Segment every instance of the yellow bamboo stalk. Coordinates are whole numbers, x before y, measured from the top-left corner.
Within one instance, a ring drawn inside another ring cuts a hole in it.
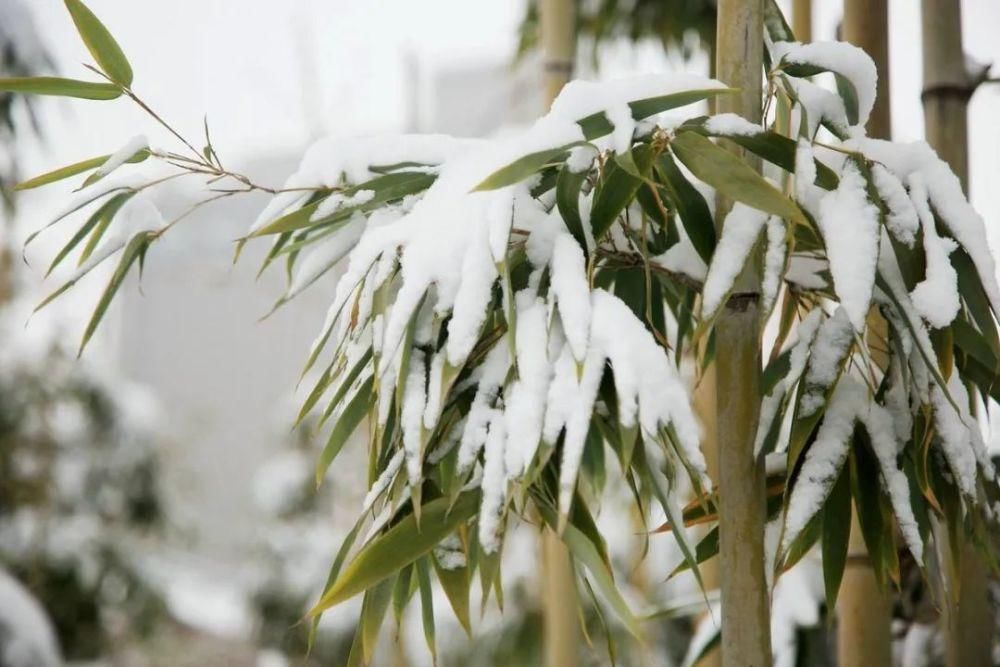
[[[974,88],[966,69],[962,44],[961,3],[951,0],[924,0],[922,8],[924,87],[922,97],[927,141],[951,167],[967,191],[968,187],[968,128],[967,119],[968,101]],[[991,647],[993,632],[993,621],[988,596],[988,569],[973,545],[967,542],[950,570],[958,573],[958,580],[950,582],[954,592],[945,608],[948,666],[953,667],[991,664]]]
[[[794,0],[792,8],[792,29],[796,39],[800,42],[805,43],[812,41],[812,0]]]
[[[575,667],[579,661],[580,633],[575,576],[567,549],[559,537],[552,530],[544,529],[541,540],[542,562],[542,600],[544,629],[545,663],[546,667]],[[547,108],[572,76],[575,60],[575,0],[540,0],[540,24],[543,58],[545,102]]]
[[[720,546],[719,561],[722,608],[722,664],[726,667],[761,667],[771,664],[769,597],[765,576],[764,527],[766,520],[764,464],[753,456],[753,443],[759,416],[761,354],[760,349],[760,258],[756,257],[737,279],[734,292],[719,316],[715,330],[716,357],[718,456],[720,496]],[[718,98],[718,113],[734,112],[755,123],[761,119],[763,32],[763,0],[720,0],[717,9],[717,79],[741,91],[737,94]],[[719,200],[717,225],[732,203]],[[729,150],[742,153],[735,144],[726,144]]]
[[[837,656],[840,667],[861,667],[891,664],[890,602],[887,592],[879,587],[861,530],[856,511],[852,508],[848,557],[838,597]],[[888,17],[887,0],[844,0],[843,38],[866,51],[874,61],[878,76],[876,102],[867,124],[868,136],[891,140],[891,112],[889,90]],[[888,332],[887,323],[874,308],[868,316],[869,337],[878,340],[886,340]],[[888,365],[887,356],[875,350],[872,360],[883,369]]]

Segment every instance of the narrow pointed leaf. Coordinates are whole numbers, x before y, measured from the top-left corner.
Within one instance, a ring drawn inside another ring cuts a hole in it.
[[[66,6],[70,13],[78,31],[83,41],[101,69],[115,83],[128,88],[133,80],[133,71],[127,59],[116,41],[107,29],[83,2],[79,0],[65,0]]]
[[[461,495],[449,511],[449,499],[445,497],[436,499],[424,505],[422,509],[423,519],[418,530],[414,514],[410,514],[386,532],[370,542],[343,571],[335,582],[309,614],[314,615],[362,592],[425,555],[444,538],[475,514],[479,506],[480,496],[479,491],[469,491]]]
[[[316,480],[317,486],[321,483],[330,465],[367,414],[372,398],[372,389],[374,381],[374,376],[369,376],[360,386],[354,396],[344,409],[334,427],[320,456],[316,471]]]
[[[696,177],[714,188],[726,197],[762,211],[803,224],[806,222],[799,207],[741,159],[696,132],[678,132],[669,146],[674,154]]]
[[[56,77],[22,77],[18,78],[0,78],[0,93],[10,93],[31,94],[68,97],[93,100],[112,100],[121,96],[122,92],[118,86],[108,83],[92,82]]]

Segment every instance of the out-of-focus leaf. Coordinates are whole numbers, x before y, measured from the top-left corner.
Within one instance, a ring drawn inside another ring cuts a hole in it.
[[[722,148],[697,132],[679,132],[670,144],[671,149],[681,162],[698,178],[714,188],[727,198],[741,202],[753,208],[802,224],[806,222],[798,205],[774,187],[756,171],[736,156]]]
[[[449,510],[449,498],[438,498],[424,505],[422,509],[423,519],[418,529],[415,516],[409,514],[386,532],[370,542],[342,572],[335,582],[310,612],[314,615],[350,598],[367,589],[425,555],[445,537],[475,514],[480,502],[480,494],[478,490],[464,492]]]
[[[112,100],[121,96],[122,92],[118,86],[108,83],[92,82],[56,77],[19,77],[15,78],[0,78],[0,92],[57,96],[94,100]]]
[[[99,66],[113,82],[127,88],[133,82],[133,71],[127,59],[116,41],[107,29],[85,4],[79,0],[65,0],[65,4],[83,41]]]
[[[316,476],[317,486],[321,483],[330,465],[366,415],[372,400],[372,389],[375,377],[371,375],[360,386],[354,396],[344,409],[333,428],[317,463]]]

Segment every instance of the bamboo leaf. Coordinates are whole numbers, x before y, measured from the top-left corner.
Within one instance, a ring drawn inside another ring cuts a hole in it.
[[[422,558],[416,561],[415,567],[420,594],[424,634],[426,643],[434,661],[436,664],[436,636],[433,601],[433,593],[430,580],[427,560]]]
[[[590,218],[593,237],[598,242],[634,198],[643,181],[623,168],[616,162],[609,162],[606,168],[604,178],[596,192]],[[640,171],[646,174],[651,164],[651,153],[648,148],[635,150],[635,161]]]
[[[566,523],[560,538],[568,547],[572,556],[586,567],[592,581],[596,584],[602,595],[631,634],[638,639],[643,639],[638,620],[634,615],[615,584],[611,571],[595,545],[588,537],[571,523]],[[558,525],[558,518],[555,511],[549,506],[538,503],[539,510],[545,520],[554,531]]]
[[[564,165],[559,172],[556,185],[556,204],[566,226],[582,249],[586,250],[587,244],[579,208],[579,199],[582,187],[586,180],[588,174],[587,170],[576,172],[571,171]]]
[[[55,256],[46,272],[46,278],[52,272],[73,249],[97,227],[102,224],[106,226],[124,203],[133,196],[135,192],[127,192],[116,195],[107,201],[91,215],[88,219]],[[100,235],[93,235],[85,248],[85,252],[81,256],[79,264],[83,263],[89,258]]]
[[[629,106],[634,120],[641,120],[664,111],[684,106],[712,97],[739,92],[734,88],[713,88],[688,90],[629,102]],[[590,115],[578,121],[585,137],[588,141],[609,134],[615,128],[602,111]]]
[[[803,224],[807,224],[799,207],[741,159],[696,132],[680,132],[674,138],[670,145],[672,151],[685,166],[698,178],[714,188],[726,197],[762,211]]]
[[[93,100],[112,100],[121,96],[122,92],[118,86],[108,83],[92,82],[56,77],[19,77],[15,78],[0,78],[0,93],[10,93],[31,94],[68,97]]]
[[[493,173],[477,186],[474,190],[489,190],[496,189],[517,183],[534,174],[548,164],[565,160],[568,150],[584,142],[576,142],[562,146],[533,153],[520,158]],[[690,90],[629,102],[629,106],[634,120],[640,120],[664,111],[683,106],[722,94],[731,94],[738,91],[732,88],[711,88]],[[602,110],[577,121],[587,141],[607,135],[615,128]]]
[[[50,171],[27,180],[17,185],[15,189],[19,191],[28,190],[59,181],[98,167],[106,161],[110,156],[110,154],[88,159]]]
[[[330,465],[367,414],[369,406],[372,400],[372,389],[374,381],[374,376],[369,376],[360,386],[354,396],[344,409],[334,427],[320,456],[316,471],[316,484],[320,485]]]
[[[822,519],[822,559],[827,609],[835,609],[838,594],[847,559],[850,529],[851,501],[849,467],[845,466],[841,471],[824,507]]]
[[[362,637],[362,645],[365,664],[370,664],[374,653],[380,629],[392,598],[392,593],[397,577],[389,577],[367,591],[361,615]]]
[[[114,296],[124,281],[133,263],[143,257],[151,242],[156,238],[153,232],[142,232],[133,236],[126,245],[116,269],[104,291],[96,307],[86,328],[80,345],[78,355],[82,353],[110,305]]]
[[[569,150],[575,146],[581,145],[585,142],[575,142],[566,145],[528,154],[495,171],[475,187],[473,191],[483,191],[494,190],[521,182],[551,164],[563,162],[569,154]]]
[[[457,618],[465,631],[471,637],[471,626],[469,610],[469,599],[471,580],[468,566],[450,569],[442,567],[437,558],[433,557],[433,563],[437,576]]]
[[[661,175],[680,216],[684,228],[692,244],[705,263],[709,264],[716,245],[716,236],[714,222],[711,212],[703,196],[684,176],[669,152],[664,152],[658,157],[657,168]]]
[[[127,59],[116,41],[107,29],[85,4],[79,0],[65,0],[65,4],[72,17],[80,36],[97,63],[113,82],[127,88],[133,82],[133,71]]]
[[[773,131],[768,130],[752,135],[725,135],[713,134],[709,136],[723,136],[765,160],[781,168],[790,173],[795,173],[795,164],[796,142],[790,138]],[[827,190],[832,190],[836,188],[839,182],[839,178],[834,170],[814,157],[817,172],[815,184]]]
[[[474,515],[479,506],[480,494],[478,490],[464,492],[449,510],[449,498],[438,498],[424,505],[421,510],[423,519],[418,529],[414,515],[410,514],[386,532],[370,542],[343,571],[334,583],[311,611],[309,615],[315,615],[368,589],[382,580],[425,555],[445,537]]]

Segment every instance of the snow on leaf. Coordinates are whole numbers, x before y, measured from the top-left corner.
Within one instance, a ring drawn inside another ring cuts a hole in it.
[[[809,351],[823,319],[822,309],[814,308],[798,325],[795,331],[795,339],[786,343],[785,349],[791,349],[788,371],[784,377],[762,400],[757,432],[755,437],[754,454],[755,458],[760,454],[777,413],[787,394],[801,378],[809,358]]]
[[[819,225],[825,243],[836,295],[844,308],[853,327],[859,333],[863,331],[872,296],[879,250],[879,211],[868,199],[865,180],[856,165],[851,161],[846,161],[838,188],[824,196],[820,203]]]
[[[507,440],[505,447],[505,462],[507,475],[513,478],[519,478],[533,459],[542,435],[545,411],[545,404],[550,378],[550,367],[548,359],[547,307],[544,301],[525,291],[517,295],[517,361],[518,377],[512,384],[506,395],[504,415]]]
[[[551,262],[551,285],[554,293],[565,335],[576,360],[580,363],[585,357],[589,334],[591,314],[590,293],[585,267],[585,262],[582,250],[573,237],[567,233],[563,233],[556,237]]]
[[[819,41],[805,44],[793,42],[778,42],[773,45],[772,55],[783,64],[811,66],[821,70],[832,71],[844,77],[852,85],[857,105],[857,118],[853,124],[864,128],[875,102],[877,78],[877,72],[873,61],[863,50],[846,42]]]
[[[852,328],[844,308],[840,306],[832,316],[826,319],[820,326],[812,346],[800,399],[799,417],[807,417],[814,414],[822,407],[829,389],[837,379],[842,364],[854,340]]]
[[[762,310],[763,314],[769,314],[773,307],[777,298],[784,272],[787,248],[785,226],[781,219],[775,216],[767,218],[766,227],[766,248],[764,262],[764,274],[762,280]]]
[[[913,247],[916,234],[920,227],[920,222],[916,211],[901,181],[880,163],[874,163],[871,170],[874,183],[880,197],[889,209],[886,224],[893,236],[908,247]]]
[[[956,244],[950,239],[940,237],[937,233],[933,216],[928,203],[928,196],[921,174],[913,174],[910,179],[911,190],[910,195],[919,218],[923,235],[923,243],[926,266],[924,279],[916,285],[910,295],[914,306],[919,314],[934,328],[947,327],[957,315],[961,305],[958,290],[958,277],[949,260],[949,254],[955,250]]]
[[[933,212],[937,215],[972,260],[981,283],[995,313],[1000,313],[1000,287],[997,282],[995,261],[987,239],[985,222],[969,202],[964,193],[960,181],[947,164],[925,142],[895,143],[881,140],[857,138],[845,143],[847,147],[861,150],[867,157],[879,161],[905,184],[910,184],[915,176],[923,180]]]
[[[737,202],[726,217],[720,238],[710,263],[702,295],[702,307],[703,317],[711,316],[722,306],[725,298],[729,294],[769,216],[765,213]]]

